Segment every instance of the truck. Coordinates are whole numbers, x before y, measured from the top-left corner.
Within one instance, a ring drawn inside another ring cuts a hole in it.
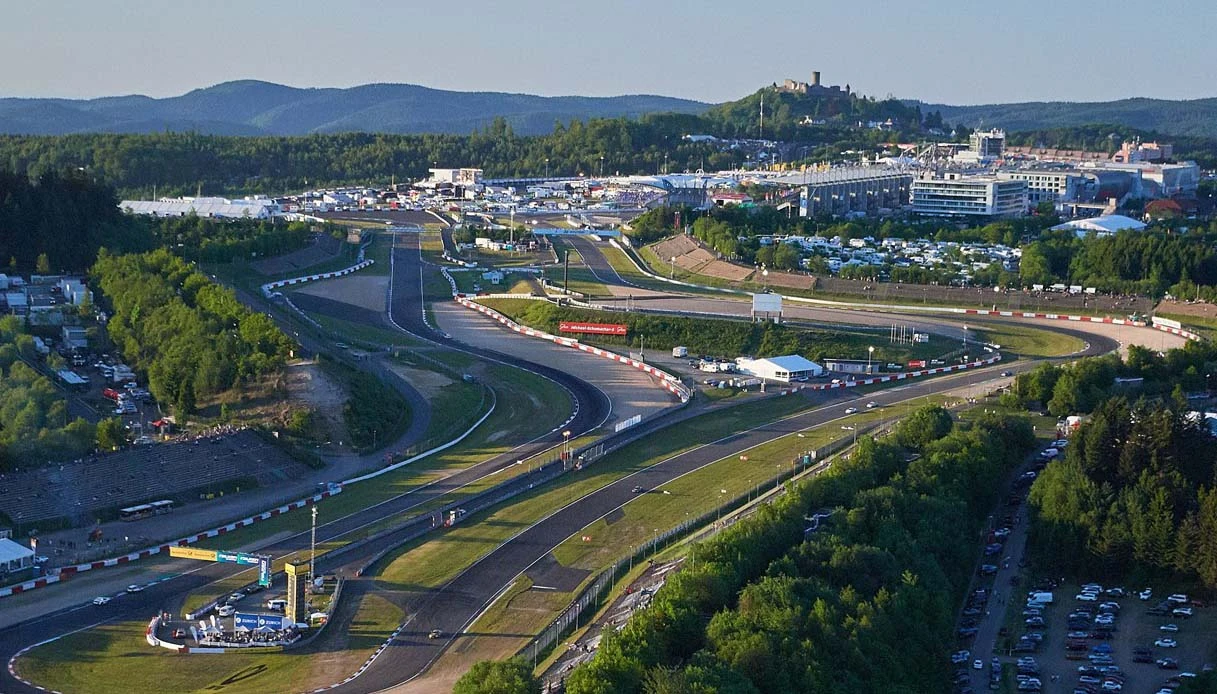
[[[684,358],[688,356],[688,351],[687,347],[681,346],[677,346],[672,348],[672,356],[675,358]]]

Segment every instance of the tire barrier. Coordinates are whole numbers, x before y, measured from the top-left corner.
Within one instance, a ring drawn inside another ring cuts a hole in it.
[[[613,352],[586,345],[577,340],[554,335],[520,325],[498,312],[458,294],[454,298],[462,306],[481,313],[497,321],[509,329],[520,334],[549,341],[562,346],[568,347],[621,363],[644,372],[658,379],[660,386],[674,395],[683,402],[687,402],[691,396],[690,390],[675,376],[645,363]]]
[[[60,568],[57,574],[0,589],[0,598],[23,593],[66,580],[76,574],[91,570],[119,566],[160,554],[167,554],[171,546],[184,546],[196,543],[204,539],[213,538],[298,509],[304,508],[341,492],[342,485],[334,485],[325,491],[231,523],[204,531],[199,533],[121,556]]]

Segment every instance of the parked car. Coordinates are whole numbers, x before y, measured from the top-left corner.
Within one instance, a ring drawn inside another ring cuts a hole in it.
[[[1177,643],[1174,639],[1170,638],[1162,638],[1155,640],[1154,644],[1156,647],[1167,648],[1173,648],[1177,647]]]
[[[225,604],[218,607],[217,612],[218,616],[223,617],[227,617],[231,616],[235,613],[236,609],[234,606]]]

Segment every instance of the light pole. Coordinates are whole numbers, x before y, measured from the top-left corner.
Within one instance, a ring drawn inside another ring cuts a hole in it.
[[[848,430],[853,432],[853,443],[856,444],[856,440],[857,434],[856,429],[856,425],[842,425],[841,428],[843,430]]]
[[[639,361],[645,362],[645,335],[640,335],[640,344]]]
[[[571,433],[568,429],[563,432],[563,455],[564,467],[569,458],[569,441]]]
[[[675,256],[670,256],[670,279],[674,279],[674,265],[676,258]]]
[[[312,505],[311,524],[310,553],[310,563],[309,578],[310,582],[315,582],[315,549],[316,539],[317,505]]]
[[[867,373],[871,375],[872,369],[872,361],[873,353],[875,348],[872,346],[868,346],[868,354]]]
[[[546,168],[545,173],[546,179],[550,178],[549,177],[549,163],[550,159],[546,156],[545,161]]]
[[[600,161],[600,177],[603,178],[604,174],[604,162],[605,158],[603,154],[599,157]]]

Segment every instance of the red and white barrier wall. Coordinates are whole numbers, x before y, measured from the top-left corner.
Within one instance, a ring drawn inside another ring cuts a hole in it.
[[[455,300],[462,305],[492,318],[511,330],[524,335],[541,339],[616,361],[640,370],[659,379],[659,384],[683,402],[687,402],[691,395],[689,389],[675,376],[645,363],[613,352],[586,345],[575,339],[554,335],[520,325],[498,312],[483,305],[468,299],[461,295],[455,295]]]
[[[261,290],[265,297],[269,298],[275,290],[288,286],[314,281],[339,277],[354,273],[372,265],[375,260],[367,259],[352,266],[341,270],[287,279],[268,283],[261,286]]]
[[[60,568],[58,574],[52,575],[0,589],[0,598],[25,592],[63,581],[78,573],[103,568],[123,565],[141,559],[163,553],[167,554],[171,546],[186,546],[208,538],[212,538],[294,510],[306,507],[341,492],[343,487],[339,486],[311,496],[232,523],[173,541],[118,557]]]

